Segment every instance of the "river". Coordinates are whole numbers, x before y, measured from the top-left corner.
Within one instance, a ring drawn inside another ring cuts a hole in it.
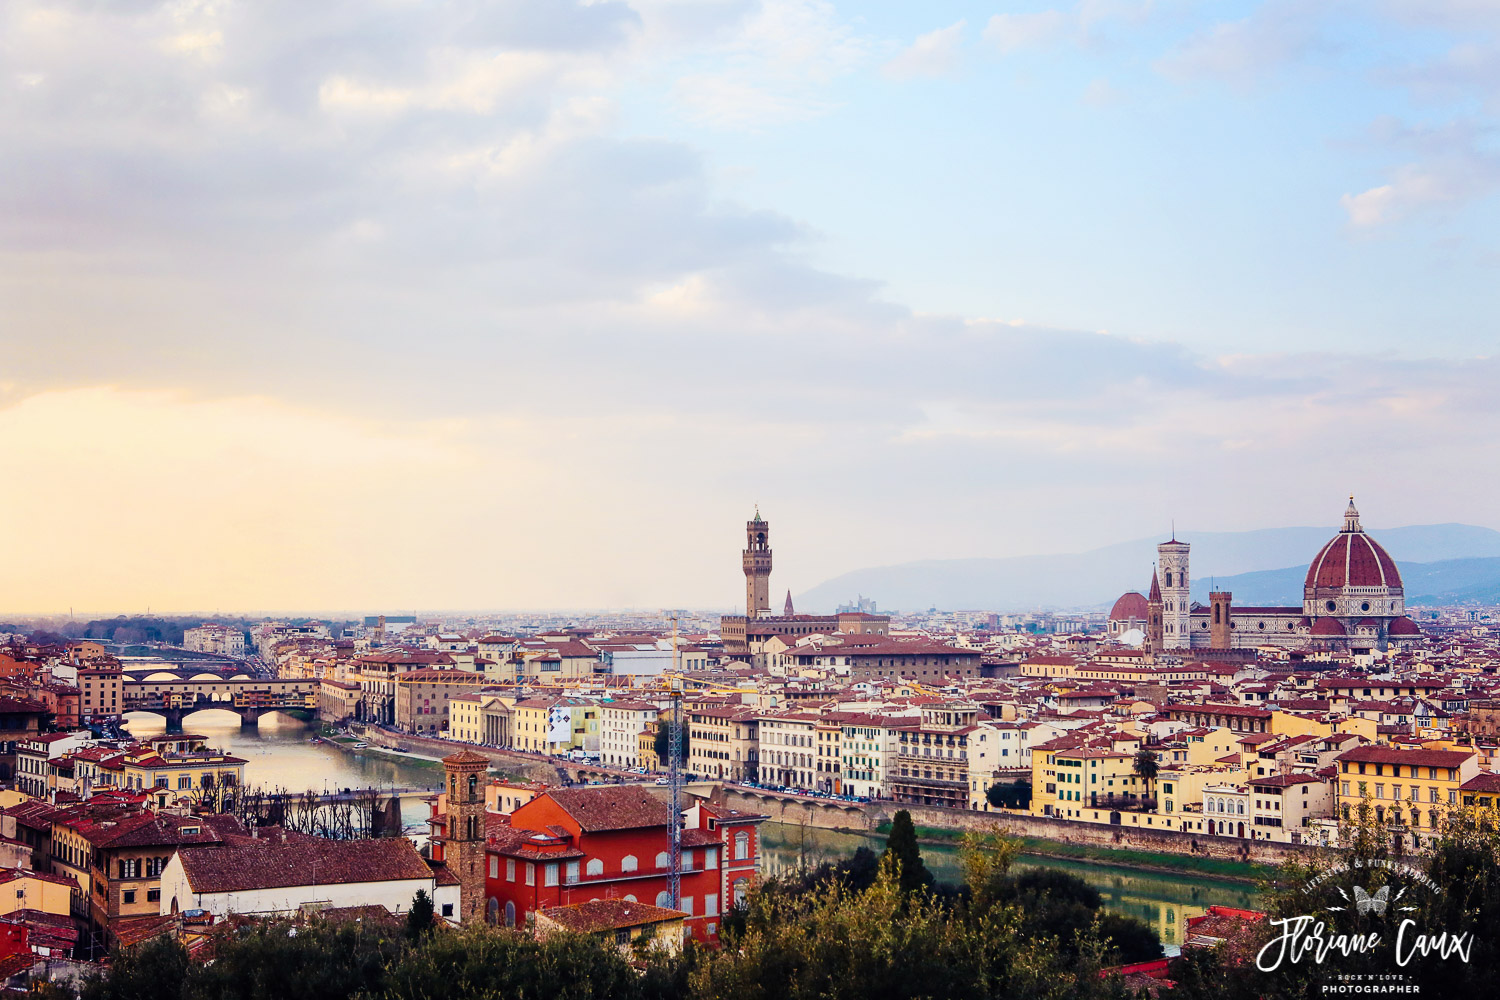
[[[246,759],[244,783],[270,790],[278,788],[294,791],[374,787],[440,788],[441,768],[432,761],[380,753],[353,753],[309,742],[314,728],[278,712],[261,717],[259,728],[240,728],[238,715],[228,712],[208,711],[195,714],[185,723],[186,730],[204,736],[209,744]],[[1210,903],[1256,909],[1260,899],[1252,886],[1199,876],[1154,873],[1096,863],[1025,856],[1018,865],[1054,867],[1077,874],[1100,892],[1107,909],[1146,920],[1173,954],[1179,942],[1184,918],[1201,914]],[[804,863],[812,865],[849,856],[861,845],[880,852],[885,844],[880,837],[768,823],[762,829],[762,870],[767,876]],[[959,882],[958,850],[950,846],[922,845],[924,862],[939,880]],[[425,837],[427,809],[409,798],[404,804],[403,820],[409,835]],[[137,737],[164,732],[164,719],[151,713],[127,716],[127,729]]]
[[[1158,873],[1091,862],[1022,855],[1016,868],[1049,867],[1074,873],[1101,893],[1105,909],[1142,919],[1156,930],[1169,955],[1178,952],[1185,918],[1203,914],[1209,905],[1224,905],[1239,908],[1260,908],[1259,894],[1252,885],[1191,875]],[[884,847],[883,837],[818,829],[778,823],[762,825],[761,853],[763,874],[772,874],[804,864],[810,866],[847,857],[863,845],[879,853]],[[922,844],[923,862],[939,881],[958,883],[962,880],[956,846]]]

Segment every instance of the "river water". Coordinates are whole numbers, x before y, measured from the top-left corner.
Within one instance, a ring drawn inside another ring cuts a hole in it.
[[[1023,855],[1016,868],[1043,867],[1059,869],[1075,874],[1100,892],[1106,910],[1142,919],[1155,929],[1169,954],[1175,954],[1181,940],[1185,919],[1203,914],[1210,904],[1257,909],[1261,899],[1252,885],[1184,874],[1156,873],[1086,861],[1046,858]],[[814,866],[824,861],[838,861],[865,845],[878,853],[884,849],[884,837],[817,829],[769,822],[762,825],[762,871],[768,875],[801,865]],[[923,862],[939,881],[958,883],[962,880],[957,846],[922,844]]]
[[[184,728],[205,737],[209,744],[246,759],[245,784],[271,790],[282,788],[290,792],[363,787],[439,789],[441,768],[434,761],[377,752],[353,753],[309,742],[314,730],[306,724],[275,712],[261,718],[259,728],[241,729],[237,714],[209,710],[191,716]],[[1202,914],[1210,904],[1256,909],[1260,901],[1253,887],[1238,883],[1189,875],[1163,874],[1088,862],[1025,856],[1018,865],[1059,868],[1077,874],[1101,893],[1106,909],[1141,918],[1155,928],[1170,953],[1175,953],[1186,917]],[[848,857],[860,846],[882,851],[885,841],[880,837],[768,823],[762,827],[762,870],[767,876],[803,864],[811,866]],[[942,881],[960,882],[957,848],[949,846],[922,845],[924,864]],[[403,819],[409,835],[425,836],[426,807],[412,798],[403,802]],[[137,737],[164,732],[164,719],[149,713],[127,716],[127,729]]]

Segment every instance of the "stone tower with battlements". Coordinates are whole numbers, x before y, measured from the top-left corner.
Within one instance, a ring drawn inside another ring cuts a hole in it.
[[[1217,650],[1227,650],[1233,647],[1232,622],[1232,592],[1215,591],[1210,594],[1210,603],[1211,607],[1209,620],[1210,648]]]
[[[484,787],[489,759],[470,750],[463,750],[444,758],[446,802],[443,861],[460,883],[459,918],[461,922],[480,921],[484,916],[486,844],[484,807],[485,801]]]
[[[754,518],[747,523],[747,546],[743,551],[742,561],[746,582],[746,617],[752,619],[770,614],[769,581],[772,568],[772,553],[769,543],[769,525],[761,516],[757,506]]]

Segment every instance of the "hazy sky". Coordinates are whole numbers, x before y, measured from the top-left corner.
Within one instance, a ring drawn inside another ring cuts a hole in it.
[[[1500,363],[1495,359],[1500,290],[1500,6],[1491,0],[1224,3],[1087,1],[1077,5],[719,0],[380,2],[9,0],[0,6],[0,434],[9,473],[0,504],[6,538],[3,611],[726,605],[743,599],[737,553],[754,503],[772,520],[777,595],[859,566],[926,558],[1079,550],[1180,525],[1215,530],[1337,522],[1354,491],[1369,526],[1456,521],[1500,526]]]

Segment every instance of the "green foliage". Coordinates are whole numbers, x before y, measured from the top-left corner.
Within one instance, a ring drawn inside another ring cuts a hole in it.
[[[644,998],[649,981],[638,975],[619,951],[587,936],[557,935],[538,942],[524,933],[477,925],[435,935],[421,947],[410,949],[390,970],[382,996],[391,1000],[431,1000],[442,997],[470,1000],[583,1000],[587,998]]]
[[[1143,747],[1135,754],[1133,767],[1135,774],[1145,779],[1148,783],[1155,780],[1159,771],[1158,761],[1154,752]]]
[[[611,940],[559,933],[538,941],[526,932],[480,924],[453,929],[441,922],[419,934],[382,922],[271,921],[226,931],[208,963],[191,962],[181,947],[165,938],[114,954],[112,971],[86,988],[85,1000],[567,1000],[802,1000],[899,1000],[948,997],[979,998],[1125,1000],[1119,979],[1100,977],[1101,967],[1119,955],[1145,954],[1156,942],[1146,927],[1093,912],[1098,896],[1075,879],[1010,871],[1020,844],[997,831],[969,836],[963,853],[967,885],[956,892],[902,885],[915,837],[897,836],[880,860],[869,850],[840,863],[770,881],[753,893],[747,907],[725,914],[721,926],[725,947],[713,952],[689,944],[679,956],[652,949],[625,955]]]
[[[1032,787],[1029,781],[1022,780],[1010,783],[997,783],[990,786],[986,793],[986,799],[992,807],[1000,808],[1024,809],[1029,807],[1032,795]]]
[[[896,870],[899,887],[904,894],[933,886],[934,879],[922,860],[916,833],[909,811],[902,809],[894,815],[885,850],[881,859],[882,866],[890,865]]]
[[[423,889],[418,889],[414,896],[411,907],[407,915],[406,933],[409,938],[415,939],[425,934],[430,933],[433,928],[435,911],[432,900]]]
[[[239,930],[219,946],[212,963],[194,967],[182,997],[187,1000],[328,1000],[378,995],[384,986],[387,966],[406,948],[399,934],[386,927],[355,922],[336,923],[317,921],[299,924],[283,921],[274,921]]]
[[[663,721],[659,726],[654,739],[654,746],[659,768],[667,769],[669,765],[671,727],[667,721]],[[688,757],[688,727],[684,724],[679,731],[679,744],[681,748],[681,759],[685,768]]]
[[[81,1000],[168,1000],[185,996],[184,987],[192,967],[186,950],[173,939],[157,938],[131,949],[114,952],[107,976],[89,979],[84,985]]]

